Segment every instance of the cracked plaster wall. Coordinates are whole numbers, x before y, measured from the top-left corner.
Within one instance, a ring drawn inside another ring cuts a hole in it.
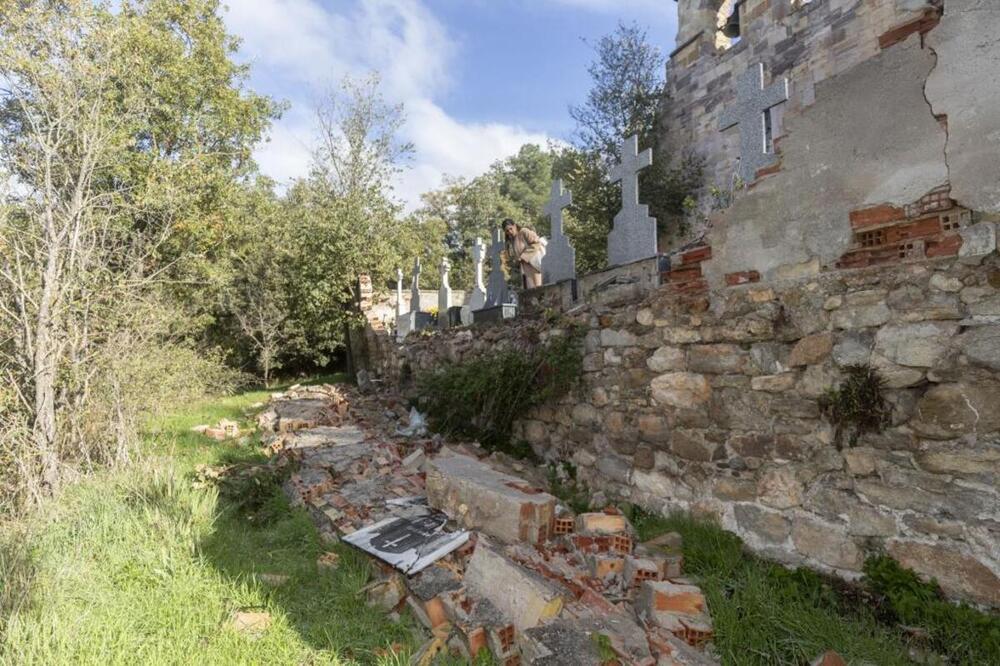
[[[952,195],[963,206],[985,213],[1000,213],[1000,31],[1000,3],[996,0],[947,0],[941,23],[927,35],[927,44],[937,55],[937,64],[926,81],[926,96],[936,114],[948,115],[948,130],[947,159],[951,177]]]
[[[831,263],[846,251],[850,242],[849,212],[854,209],[884,203],[899,205],[909,204],[949,179],[945,159],[946,131],[934,116],[924,97],[924,84],[935,63],[934,52],[921,46],[919,34],[848,71],[816,86],[816,102],[799,114],[786,116],[781,172],[758,182],[752,189],[738,196],[733,205],[715,217],[707,238],[714,255],[703,267],[711,285],[721,287],[726,271],[758,270],[766,279],[779,279],[799,265],[812,270]]]

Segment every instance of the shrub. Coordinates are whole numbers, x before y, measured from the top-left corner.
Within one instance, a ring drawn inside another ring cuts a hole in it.
[[[505,350],[482,356],[464,363],[450,365],[417,378],[420,405],[427,414],[432,428],[439,433],[476,438],[489,449],[509,444],[513,422],[531,408],[566,394],[580,375],[582,369],[581,334],[573,329],[569,334],[552,340],[531,350]]]

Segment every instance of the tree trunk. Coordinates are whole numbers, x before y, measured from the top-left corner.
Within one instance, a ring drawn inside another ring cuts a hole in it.
[[[43,491],[52,495],[57,489],[59,484],[59,464],[57,446],[57,428],[55,408],[55,390],[57,367],[54,313],[58,276],[58,239],[50,232],[48,236],[48,243],[45,272],[43,276],[35,334],[35,346],[33,359],[34,383],[34,412],[33,435],[41,468]]]

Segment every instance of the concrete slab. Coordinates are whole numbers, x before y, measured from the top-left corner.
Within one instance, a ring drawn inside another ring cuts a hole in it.
[[[556,500],[552,495],[532,488],[522,479],[495,471],[487,465],[467,456],[452,455],[433,459],[428,464],[426,490],[430,506],[442,511],[466,529],[475,529],[508,542],[524,541],[530,543],[544,542],[552,532]]]

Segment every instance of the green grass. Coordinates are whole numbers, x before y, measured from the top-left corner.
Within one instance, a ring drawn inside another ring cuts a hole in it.
[[[143,458],[128,468],[89,477],[67,488],[64,494],[24,523],[7,526],[0,547],[0,597],[10,606],[18,590],[30,590],[0,626],[0,664],[404,664],[415,642],[409,621],[394,624],[382,613],[366,606],[360,591],[371,575],[366,559],[345,547],[339,547],[340,565],[334,572],[317,571],[316,560],[325,549],[305,512],[291,509],[279,493],[270,498],[277,518],[266,525],[251,525],[241,513],[230,509],[214,488],[197,488],[192,482],[194,465],[259,457],[253,444],[216,443],[189,430],[192,426],[225,417],[244,422],[249,405],[266,400],[269,391],[258,391],[196,404],[149,423]],[[256,639],[226,628],[227,618],[236,610],[265,610],[273,616],[272,626]],[[283,585],[269,586],[259,575],[280,574],[289,577]],[[406,645],[406,652],[395,657],[379,651],[397,642]]]
[[[891,584],[883,580],[884,588],[871,591],[862,586],[852,586],[819,575],[807,569],[790,570],[747,553],[740,539],[709,522],[680,515],[659,517],[635,509],[629,513],[641,541],[669,531],[679,532],[684,538],[685,574],[695,579],[705,593],[715,628],[715,648],[723,664],[757,665],[806,664],[827,650],[836,650],[849,663],[889,665],[914,663],[909,656],[912,649],[932,658],[926,663],[1000,664],[997,637],[977,632],[977,628],[999,621],[994,617],[939,600],[932,611],[946,615],[960,626],[943,639],[918,640],[904,630],[899,623],[927,617],[914,609],[908,617],[901,617],[893,604],[892,595],[884,596]],[[947,663],[936,654],[952,657]],[[925,628],[934,630],[934,626],[920,624]]]

